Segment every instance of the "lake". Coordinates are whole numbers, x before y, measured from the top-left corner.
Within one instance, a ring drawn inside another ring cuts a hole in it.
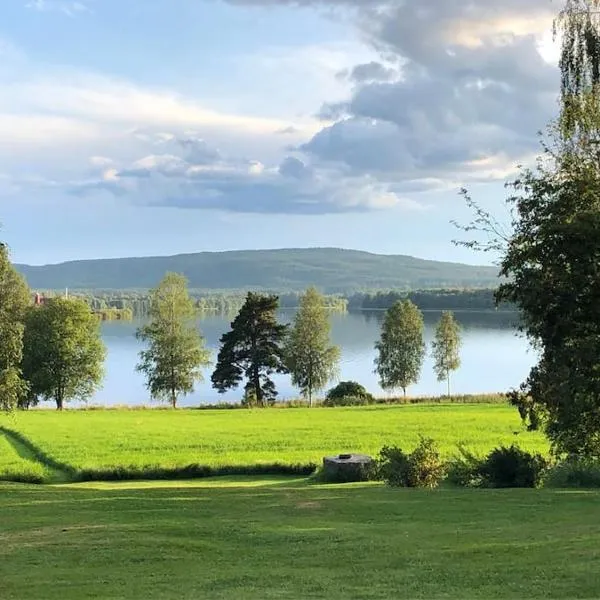
[[[504,313],[469,313],[455,313],[463,328],[462,367],[453,375],[451,392],[459,394],[502,392],[519,385],[527,375],[536,358],[526,340],[518,336],[514,327],[516,316]],[[97,405],[130,405],[151,404],[142,375],[134,371],[142,345],[134,338],[139,322],[103,322],[102,335],[108,351],[104,386],[90,402]],[[333,341],[342,348],[340,380],[357,380],[375,395],[386,395],[378,386],[377,376],[373,373],[375,356],[374,345],[379,336],[383,312],[374,311],[354,313],[333,313],[331,317]],[[242,397],[242,389],[220,395],[211,388],[209,369],[205,374],[205,382],[197,385],[195,393],[180,400],[181,407],[215,403],[221,401],[236,402]],[[232,316],[208,316],[198,323],[215,360],[220,336],[228,330]],[[426,396],[445,394],[445,383],[438,383],[432,368],[432,360],[428,354],[424,365],[420,382],[409,389],[409,394]],[[296,398],[299,394],[292,386],[288,375],[275,377],[280,399]],[[435,325],[441,313],[425,312],[426,330],[425,334],[429,353]],[[293,315],[293,311],[281,313],[281,321],[288,322]]]

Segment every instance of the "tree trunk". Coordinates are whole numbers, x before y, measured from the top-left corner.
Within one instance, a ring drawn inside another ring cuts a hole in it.
[[[403,387],[403,396],[406,401],[406,387]]]
[[[171,392],[171,404],[173,409],[177,408],[176,407],[176,403],[177,399],[176,394],[174,389],[172,389]]]
[[[62,396],[58,396],[56,399],[57,410],[60,411],[64,410],[63,409],[63,400]]]
[[[309,393],[309,408],[312,408],[312,390],[309,386],[308,395]]]
[[[264,406],[263,397],[263,392],[261,388],[260,381],[260,377],[259,370],[255,366],[253,374],[253,384],[254,384],[256,400],[258,405]]]
[[[450,397],[450,372],[448,369],[447,374],[447,393],[449,399]]]

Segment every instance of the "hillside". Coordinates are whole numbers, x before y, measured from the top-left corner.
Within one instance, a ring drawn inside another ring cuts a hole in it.
[[[425,260],[407,256],[379,255],[352,250],[314,249],[258,250],[254,251],[210,252],[161,257],[106,259],[76,261],[53,265],[38,266],[16,265],[33,289],[73,289],[102,290],[145,289],[155,286],[167,271],[183,273],[189,280],[191,288],[206,290],[246,290],[299,291],[313,284],[330,293],[354,292],[363,289],[376,289],[496,286],[497,282],[497,270],[493,267],[481,267]]]

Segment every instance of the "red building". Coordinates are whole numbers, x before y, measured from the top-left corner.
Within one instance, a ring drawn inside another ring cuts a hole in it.
[[[46,299],[42,294],[38,293],[36,293],[34,297],[34,305],[38,306],[43,305],[46,303]]]

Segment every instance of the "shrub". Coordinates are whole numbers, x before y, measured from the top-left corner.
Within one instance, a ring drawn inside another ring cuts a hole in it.
[[[482,467],[483,461],[479,458],[467,450],[463,445],[459,445],[459,456],[453,458],[447,464],[447,480],[450,484],[461,487],[483,487]]]
[[[600,488],[600,462],[594,460],[571,458],[554,466],[548,471],[544,480],[544,485],[548,487],[561,488]]]
[[[389,486],[401,487],[436,488],[443,479],[446,472],[436,444],[432,439],[422,438],[412,454],[407,454],[397,447],[383,447],[376,465],[379,478],[384,480]]]
[[[337,407],[360,406],[365,406],[370,404],[370,401],[366,398],[362,396],[345,396],[345,397],[333,399],[326,398],[323,402],[323,406],[330,407]]]
[[[375,401],[374,397],[359,383],[351,381],[340,382],[337,386],[329,390],[323,403],[326,406],[354,406],[371,404]]]
[[[548,463],[540,454],[531,454],[513,445],[509,448],[503,447],[494,449],[487,457],[481,466],[481,475],[485,484],[489,487],[500,488],[531,488],[538,487]]]

